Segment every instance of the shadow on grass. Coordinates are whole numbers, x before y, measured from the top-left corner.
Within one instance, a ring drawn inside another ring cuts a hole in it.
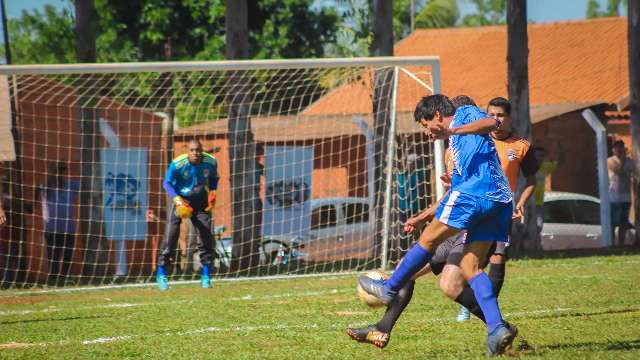
[[[601,342],[590,342],[558,344],[553,344],[537,347],[536,349],[537,355],[546,351],[563,350],[587,350],[618,351],[640,350],[640,339],[636,340],[621,341]]]
[[[640,308],[627,308],[625,309],[612,309],[597,311],[568,311],[564,313],[545,314],[537,315],[522,316],[523,318],[540,319],[560,318],[567,317],[574,317],[595,316],[615,314],[620,314],[629,313],[640,312]]]
[[[529,259],[558,259],[577,258],[599,256],[615,256],[638,255],[640,254],[640,247],[624,246],[626,247],[605,248],[583,249],[567,250],[545,251],[539,251],[515,254],[510,254],[510,258],[522,260]]]
[[[113,317],[109,315],[94,315],[92,316],[82,316],[70,317],[58,318],[36,319],[23,320],[9,321],[0,321],[0,325],[20,324],[43,322],[69,321],[79,320],[96,319]]]

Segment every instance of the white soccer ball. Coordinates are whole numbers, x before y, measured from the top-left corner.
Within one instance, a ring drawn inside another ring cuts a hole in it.
[[[357,289],[357,294],[361,301],[367,305],[372,308],[378,308],[386,305],[376,297],[369,294],[363,290],[358,282]],[[376,280],[383,279],[387,279],[388,275],[378,270],[373,270],[375,271],[370,271],[363,275]]]

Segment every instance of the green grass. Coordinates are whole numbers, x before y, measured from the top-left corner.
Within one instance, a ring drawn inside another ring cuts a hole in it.
[[[200,289],[197,284],[175,285],[167,293],[161,293],[153,287],[47,293],[7,291],[0,293],[0,359],[165,358],[188,359],[350,359],[484,358],[485,329],[478,320],[460,324],[455,322],[458,306],[438,292],[433,275],[418,281],[412,302],[396,326],[388,347],[383,350],[354,342],[344,334],[348,325],[363,325],[377,321],[383,310],[369,310],[355,296],[356,275],[343,276],[262,281],[216,282],[213,289]],[[517,357],[640,359],[640,255],[614,255],[564,259],[521,260],[509,262],[506,282],[501,299],[502,309],[508,319],[521,329],[517,342]]]

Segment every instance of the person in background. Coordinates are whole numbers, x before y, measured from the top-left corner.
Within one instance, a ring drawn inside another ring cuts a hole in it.
[[[180,225],[183,219],[189,219],[200,236],[201,285],[205,288],[211,288],[210,268],[212,260],[213,240],[211,225],[211,214],[215,205],[218,180],[217,161],[214,156],[204,152],[200,140],[193,139],[188,142],[188,153],[177,157],[170,164],[163,182],[163,186],[171,200],[167,214],[168,220],[164,240],[160,243],[158,251],[158,260],[156,272],[156,280],[158,288],[162,291],[166,291],[169,287],[166,267],[171,263],[170,256],[176,249],[180,233]]]
[[[607,159],[609,182],[609,194],[611,206],[611,216],[612,240],[614,245],[623,246],[625,242],[626,233],[632,226],[629,222],[629,214],[631,203],[631,175],[633,171],[633,163],[626,155],[625,143],[621,140],[616,140],[613,145],[613,155]],[[615,227],[618,227],[618,236],[616,242],[615,233]]]
[[[67,166],[62,160],[54,163],[49,167],[46,182],[36,190],[36,198],[41,202],[47,255],[49,259],[49,264],[47,284],[51,286],[64,286],[69,272],[75,245],[76,225],[76,205],[80,183],[76,180],[67,179]]]

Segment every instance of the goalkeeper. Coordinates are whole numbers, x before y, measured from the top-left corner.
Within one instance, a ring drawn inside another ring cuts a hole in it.
[[[217,161],[213,155],[203,152],[201,142],[195,138],[188,142],[188,153],[175,158],[169,166],[163,182],[163,186],[171,200],[168,210],[167,217],[168,221],[165,236],[159,247],[156,277],[158,287],[162,292],[169,288],[166,268],[170,265],[170,256],[175,250],[179,239],[180,225],[183,219],[189,219],[200,236],[199,250],[202,267],[201,283],[203,288],[211,288],[210,268],[212,257],[213,239],[211,229],[211,216],[215,203],[218,180]]]

